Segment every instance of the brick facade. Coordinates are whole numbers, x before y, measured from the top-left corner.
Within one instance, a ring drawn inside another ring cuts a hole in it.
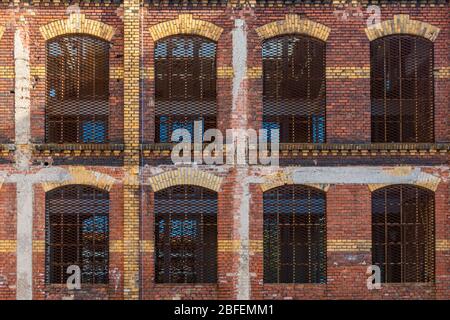
[[[197,6],[175,6],[162,1],[159,5],[150,1],[83,1],[77,6],[67,1],[0,1],[0,299],[91,299],[450,299],[450,176],[449,161],[450,139],[449,96],[450,74],[448,47],[449,37],[448,3],[429,2],[377,2],[381,10],[381,28],[366,27],[368,1],[347,5],[335,1],[325,4],[300,2],[295,5],[253,2],[243,6],[232,1],[213,3],[200,1]],[[322,145],[310,144],[285,144],[280,146],[280,166],[236,165],[213,166],[200,163],[190,166],[173,165],[170,156],[171,145],[155,144],[155,100],[154,51],[156,41],[177,34],[199,35],[217,42],[217,127],[223,132],[229,128],[258,129],[262,126],[262,42],[268,38],[293,33],[314,37],[326,42],[326,143]],[[45,140],[46,68],[46,40],[61,35],[79,33],[88,34],[110,42],[109,144],[47,144]],[[435,143],[419,144],[387,143],[371,144],[370,59],[370,41],[383,36],[402,33],[428,38],[434,45],[434,115]],[[413,184],[433,191],[435,196],[435,283],[384,283],[381,290],[368,290],[366,286],[366,269],[371,263],[371,192],[385,186],[399,183]],[[109,192],[109,284],[83,286],[81,290],[70,291],[63,285],[45,284],[45,192],[71,184],[89,185]],[[263,282],[263,193],[275,187],[294,183],[299,183],[324,191],[326,198],[327,281],[323,284],[271,284]],[[217,229],[217,284],[163,284],[155,282],[154,193],[174,185],[196,185],[218,193]],[[27,80],[29,95],[29,142],[24,145],[18,141],[20,119],[16,76],[18,41],[24,38],[24,52],[28,52],[30,76]],[[342,11],[361,9],[362,17],[351,15],[342,19]],[[32,225],[32,235],[24,235],[20,226]],[[234,40],[242,34],[247,44],[236,44]],[[21,199],[32,200],[32,208],[25,208]],[[29,242],[27,236],[31,237],[31,247],[21,247]],[[26,168],[17,164],[25,158]]]

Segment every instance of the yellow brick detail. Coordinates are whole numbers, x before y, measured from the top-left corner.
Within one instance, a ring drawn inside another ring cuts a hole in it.
[[[15,71],[14,66],[1,66],[0,64],[0,78],[7,79],[14,79],[15,77]]]
[[[33,252],[38,253],[45,253],[45,241],[43,240],[33,240],[33,245],[32,243],[33,251]]]
[[[195,169],[189,168],[180,168],[180,169],[169,171],[149,178],[149,182],[154,192],[173,186],[180,185],[193,185],[202,187],[218,192],[220,189],[223,177],[219,177],[207,172]]]
[[[15,253],[16,251],[16,240],[0,240],[0,253]]]
[[[436,251],[450,251],[450,240],[448,239],[437,239],[436,242]]]
[[[113,27],[99,21],[87,19],[84,14],[73,13],[66,19],[54,21],[46,25],[40,27],[40,31],[45,40],[48,40],[58,36],[69,34],[86,34],[94,36],[103,39],[110,42],[114,34],[114,29]]]
[[[33,65],[35,66],[31,66],[31,70],[30,72],[32,77],[36,77],[43,78],[45,77],[45,65]]]
[[[262,67],[251,67],[247,69],[247,78],[252,79],[258,79],[262,78],[262,76],[263,72]]]
[[[409,15],[401,14],[393,16],[395,17],[391,20],[384,21],[366,28],[365,32],[369,40],[372,41],[378,38],[383,37],[388,35],[399,34],[407,34],[419,36],[423,37],[431,41],[435,41],[439,33],[440,29],[430,24],[420,21],[410,19]]]
[[[114,253],[122,253],[124,252],[123,241],[121,240],[110,240],[109,243],[109,252]]]
[[[450,79],[450,67],[441,67],[443,68],[438,68],[436,69],[434,74],[436,79]]]
[[[234,72],[233,67],[229,66],[224,66],[222,67],[218,67],[217,70],[217,78],[222,79],[229,79],[233,78],[234,74]]]
[[[62,178],[62,179],[56,182],[46,182],[42,183],[43,188],[45,192],[47,192],[53,189],[67,185],[87,185],[95,187],[103,190],[110,191],[111,187],[115,183],[115,179],[110,176],[96,171],[88,170],[83,167],[69,167],[67,179]]]
[[[0,27],[0,41],[4,33],[5,29],[5,27],[1,26]]]
[[[154,41],[157,41],[165,37],[181,34],[189,34],[202,36],[210,39],[217,42],[223,32],[222,28],[210,22],[202,20],[193,19],[192,14],[180,14],[177,19],[160,23],[150,27],[150,33]]]
[[[239,252],[241,248],[241,244],[240,240],[218,240],[218,252]]]
[[[371,240],[356,240],[341,239],[337,240],[327,240],[327,251],[332,252],[370,252],[371,248]]]
[[[154,242],[151,240],[141,240],[140,243],[140,249],[142,253],[153,253],[154,251]]]
[[[326,78],[329,79],[357,79],[370,78],[370,66],[356,67],[358,66],[346,66],[338,67],[340,66],[336,66],[334,67],[327,67],[326,70]]]
[[[325,25],[306,19],[300,18],[300,16],[295,14],[287,14],[285,19],[269,23],[258,28],[256,30],[257,33],[262,40],[265,40],[276,36],[295,33],[302,34],[316,38],[323,41],[327,41],[331,29]]]

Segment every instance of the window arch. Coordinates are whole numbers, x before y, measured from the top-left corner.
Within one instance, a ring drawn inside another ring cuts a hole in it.
[[[154,54],[155,64],[155,90],[156,116],[155,121],[156,127],[155,142],[171,142],[171,135],[174,130],[182,128],[187,129],[193,137],[194,121],[201,121],[203,132],[210,128],[216,128],[216,42],[200,36],[188,35],[177,35],[164,38],[156,42]]]
[[[293,143],[320,143],[325,142],[325,111],[326,107],[325,76],[325,42],[312,37],[295,34],[275,37],[264,41],[262,50],[263,68],[263,129],[280,129],[280,142]]]
[[[69,276],[66,272],[68,267],[72,265],[79,266],[81,271],[81,282],[93,284],[102,283],[108,283],[109,257],[109,192],[83,185],[69,185],[48,191],[46,195],[46,283],[66,283]]]
[[[434,193],[429,190],[412,185],[393,185],[376,190],[372,194],[372,264],[380,267],[381,271],[382,282],[429,282],[434,280]]]
[[[300,185],[285,185],[264,192],[263,197],[264,227],[264,282],[269,283],[326,283],[326,206],[325,193],[317,189]]]
[[[371,116],[372,142],[410,142],[417,143],[434,141],[434,91],[433,68],[433,43],[425,38],[409,35],[391,35],[371,41]]]
[[[155,206],[155,280],[159,283],[217,283],[217,193],[208,189],[196,186],[186,185],[178,185],[155,192],[154,200]]]
[[[110,46],[109,42],[89,35],[77,34],[60,36],[47,41],[46,90],[46,142],[51,143],[103,143],[108,141],[109,101],[109,52]]]

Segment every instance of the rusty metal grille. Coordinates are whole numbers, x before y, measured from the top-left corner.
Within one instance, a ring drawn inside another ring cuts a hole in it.
[[[326,108],[325,97],[325,43],[310,37],[297,35],[289,35],[270,39],[264,42],[262,50],[263,66],[263,129],[280,129],[280,142],[289,143],[325,143],[325,112]]]
[[[371,42],[371,114],[372,142],[412,142],[417,143],[434,141],[434,102],[433,57],[433,45],[431,41],[418,37],[406,35],[395,35],[381,38]]]
[[[81,268],[81,282],[89,284],[108,283],[109,257],[109,193],[91,187],[80,185],[72,185],[59,188],[46,193],[46,283],[66,283],[68,277],[67,268],[73,264]]]
[[[155,245],[156,249],[155,258],[155,278],[157,283],[217,283],[217,193],[197,186],[181,185],[168,188],[155,193]]]
[[[109,43],[100,39],[85,35],[71,35],[59,37],[47,42],[46,119],[46,142],[51,143],[105,143],[108,139],[109,97]]]
[[[264,224],[264,282],[269,283],[326,283],[326,205],[324,192],[312,188],[299,185],[286,185],[265,192],[263,196]]]
[[[171,142],[171,134],[174,130],[183,128],[188,130],[193,135],[194,120],[202,121],[204,131],[210,128],[216,128],[216,43],[203,37],[195,36],[180,36],[167,37],[157,42],[154,53],[155,59],[156,138],[155,142]]]
[[[434,282],[434,196],[433,192],[422,188],[409,185],[395,185],[373,191],[372,198],[372,264],[379,266],[381,270],[382,282]]]

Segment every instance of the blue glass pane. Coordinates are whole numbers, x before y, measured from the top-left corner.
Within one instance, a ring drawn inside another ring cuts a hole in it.
[[[82,123],[83,141],[85,143],[100,143],[105,141],[105,123],[102,121],[86,121]]]

